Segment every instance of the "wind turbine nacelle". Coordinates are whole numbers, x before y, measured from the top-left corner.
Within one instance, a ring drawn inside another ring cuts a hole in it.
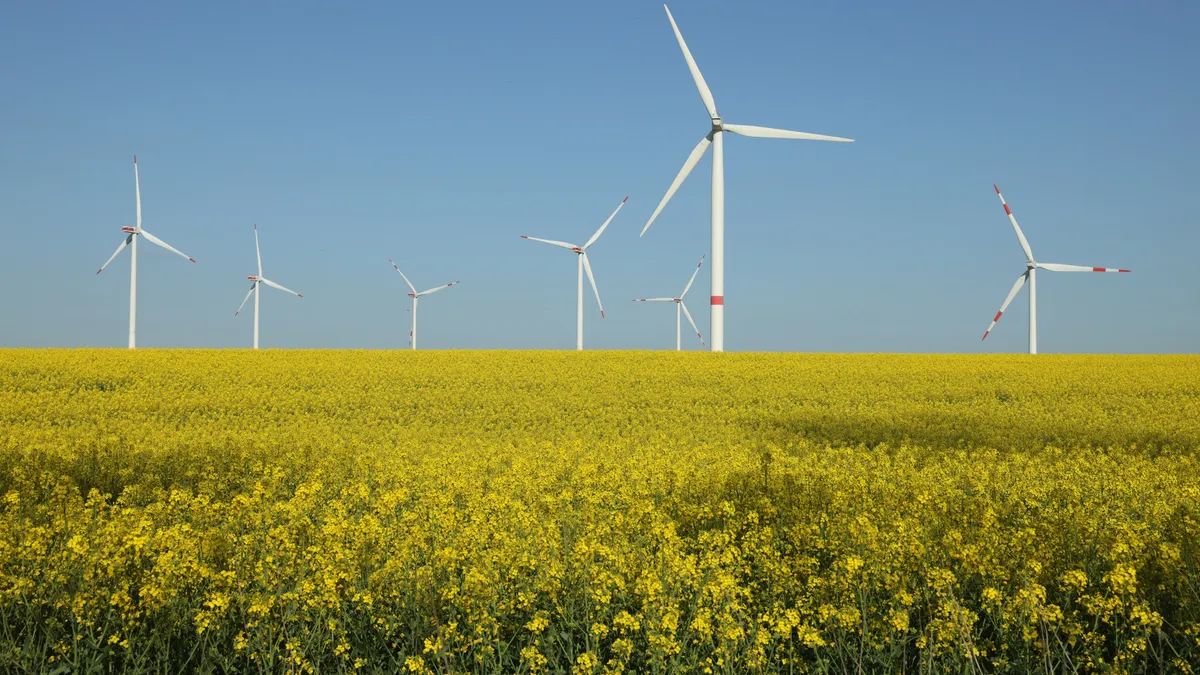
[[[131,226],[121,227],[121,231],[127,233],[136,233],[136,228]]]
[[[247,277],[247,279],[253,281],[258,281],[258,277],[253,275],[251,275]]]

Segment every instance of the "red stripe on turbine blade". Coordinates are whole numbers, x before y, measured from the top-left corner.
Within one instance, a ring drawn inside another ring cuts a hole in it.
[[[605,318],[605,314],[604,311],[601,311],[601,314],[602,318]]]
[[[1093,267],[1092,270],[1094,272],[1105,272],[1108,270],[1105,268]]]
[[[1131,270],[1125,269],[1118,269],[1118,272],[1123,273],[1127,273],[1131,272]]]
[[[196,261],[192,258],[189,257],[188,259],[192,262],[195,263]]]
[[[523,235],[521,235],[520,238],[528,239],[530,237]]]
[[[1003,205],[1005,210],[1007,214],[1011,216],[1011,211],[1009,207],[1005,202]]]
[[[710,301],[710,305],[722,305],[723,307],[724,301],[724,296],[711,296]]]
[[[627,196],[622,200],[622,204],[626,203],[628,199],[628,196]]]
[[[1000,192],[996,184],[992,185],[999,196]]]
[[[1002,312],[998,312],[995,316],[993,320],[993,322],[994,322],[998,321],[1002,314]]]
[[[989,331],[985,331],[985,333],[982,338],[981,341],[984,340],[986,340],[986,338],[990,332],[990,329]]]

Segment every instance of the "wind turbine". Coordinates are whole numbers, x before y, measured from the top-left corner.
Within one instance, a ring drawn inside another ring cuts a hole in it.
[[[259,297],[259,288],[262,283],[269,286],[292,294],[299,297],[303,295],[265,278],[262,273],[262,262],[256,223],[254,229],[258,270],[257,276],[251,275],[247,277],[253,284],[235,314],[237,316],[252,294],[255,300],[254,311],[254,330],[253,349],[259,349],[260,302]]]
[[[852,139],[801,132],[754,126],[725,123],[718,113],[714,99],[668,8],[664,6],[675,35],[711,122],[711,128],[693,150],[640,234],[645,233],[668,202],[711,145],[713,150],[711,201],[711,252],[713,256],[711,268],[710,327],[713,351],[724,351],[724,199],[723,132],[753,137],[852,142]]]
[[[419,298],[436,292],[460,283],[460,281],[457,281],[435,287],[418,293],[415,288],[394,262],[389,257],[389,262],[401,276],[412,292],[407,295],[413,298],[412,315],[412,321],[410,335],[410,339],[411,349],[417,350],[417,307]]]
[[[998,188],[994,185],[996,192],[1013,227],[1026,259],[1026,270],[1016,281],[1005,300],[1002,306],[985,332],[982,339],[985,340],[1013,299],[1028,280],[1029,286],[1029,354],[1037,354],[1036,293],[1036,273],[1038,269],[1061,272],[1110,272],[1127,273],[1132,270],[1036,262],[1034,258],[1029,244]]]
[[[593,274],[586,252],[589,247],[595,242],[627,201],[628,197],[625,197],[616,209],[582,247],[564,242],[537,238],[522,235],[521,238],[540,242],[567,249],[576,253],[578,258],[577,322],[577,350],[583,350],[583,276],[585,271],[592,287],[603,319],[604,312]]]
[[[133,160],[135,176],[136,224],[132,227],[127,226],[120,229],[128,235],[114,253],[95,274],[100,274],[127,246],[131,246],[131,274],[128,349],[136,349],[136,316],[137,294],[137,263],[138,239],[144,237],[150,242],[189,260],[195,264],[195,260],[144,230],[142,226],[142,212],[140,198],[140,184],[136,156],[134,155]]]
[[[636,302],[672,302],[676,303],[677,309],[677,332],[676,351],[681,350],[681,323],[680,310],[686,315],[691,325],[704,345],[704,340],[697,327],[692,317],[684,304],[683,299],[692,286],[704,261],[704,255],[701,260],[688,283],[679,297],[673,298],[642,298],[633,300]]]

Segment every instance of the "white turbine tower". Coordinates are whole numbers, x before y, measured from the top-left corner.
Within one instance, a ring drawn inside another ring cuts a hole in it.
[[[413,300],[412,311],[412,320],[410,334],[410,339],[411,349],[417,350],[417,310],[419,298],[436,292],[460,283],[460,281],[456,281],[429,289],[420,293],[416,292],[415,288],[403,273],[390,258],[389,261],[396,270],[401,276],[412,292],[408,294]]]
[[[1036,262],[1034,258],[1029,244],[998,188],[994,185],[996,192],[1013,227],[1026,259],[1026,270],[1017,280],[982,338],[985,340],[1013,299],[1028,280],[1029,286],[1029,354],[1037,354],[1036,289],[1036,273],[1038,269],[1061,272],[1110,272],[1127,273],[1131,270]]]
[[[586,253],[587,249],[595,242],[627,201],[628,197],[625,197],[616,209],[582,247],[560,241],[549,240],[521,235],[521,238],[544,243],[570,250],[577,254],[578,262],[577,319],[577,350],[583,350],[583,306],[584,302],[583,283],[583,276],[585,271],[592,287],[603,319],[604,312],[591,267]]]
[[[121,228],[127,235],[123,242],[113,254],[95,274],[100,274],[127,246],[131,246],[131,273],[128,348],[133,350],[136,346],[136,327],[138,239],[144,237],[150,242],[189,260],[195,264],[195,260],[144,230],[142,226],[142,212],[140,198],[140,183],[138,173],[136,154],[133,158],[135,177],[136,223],[132,228],[127,226]]]
[[[262,283],[272,287],[290,293],[299,297],[303,295],[267,279],[263,275],[260,249],[256,223],[254,229],[258,274],[247,276],[253,282],[251,287],[235,314],[237,316],[252,294],[255,300],[254,311],[254,322],[253,349],[259,349],[260,302],[259,295],[259,288]]]
[[[679,297],[671,298],[642,298],[633,300],[636,302],[672,302],[676,304],[677,308],[677,330],[676,351],[681,350],[681,312],[686,315],[702,344],[705,344],[704,340],[684,302],[683,299],[692,286],[704,261],[703,255],[701,260],[688,283]]]
[[[711,201],[711,252],[713,256],[711,269],[710,327],[713,351],[724,351],[724,200],[723,131],[753,137],[852,142],[852,139],[801,132],[754,126],[725,123],[719,115],[713,97],[668,8],[664,5],[679,45],[711,121],[711,128],[694,149],[642,231],[643,235],[711,145],[713,150]]]

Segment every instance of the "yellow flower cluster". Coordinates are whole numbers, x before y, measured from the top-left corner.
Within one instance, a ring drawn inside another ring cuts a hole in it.
[[[677,354],[641,352],[316,352],[0,350],[0,672],[228,672],[591,673],[694,672],[1191,672],[1200,659],[1200,357]]]

